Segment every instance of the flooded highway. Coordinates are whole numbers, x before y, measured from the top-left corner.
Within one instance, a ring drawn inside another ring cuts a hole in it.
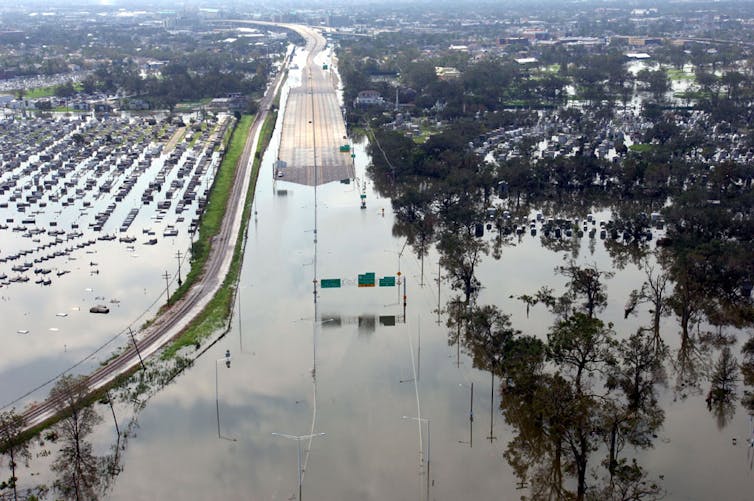
[[[355,145],[357,179],[350,184],[332,183],[317,188],[317,251],[314,244],[314,189],[274,179],[274,155],[266,154],[256,196],[232,330],[186,374],[152,399],[139,418],[138,437],[130,442],[124,468],[109,499],[165,497],[251,499],[290,499],[298,497],[297,443],[278,434],[301,437],[304,498],[319,499],[510,499],[526,492],[505,458],[514,451],[515,430],[501,417],[499,381],[472,367],[470,355],[449,344],[446,303],[451,294],[441,269],[439,290],[437,284],[438,258],[434,251],[424,258],[424,266],[403,240],[392,236],[393,218],[389,199],[379,198],[364,171],[368,162],[362,145]],[[750,467],[745,439],[750,433],[748,414],[740,408],[722,430],[704,406],[703,394],[678,392],[668,385],[659,388],[659,399],[667,419],[649,448],[635,453],[651,477],[675,499],[706,499],[722,491],[741,494],[750,488]],[[599,238],[575,237],[568,251],[543,248],[539,239],[524,234],[517,245],[503,248],[501,260],[485,257],[478,272],[483,287],[479,301],[499,304],[518,329],[544,337],[552,320],[544,310],[527,311],[514,296],[546,285],[560,290],[567,280],[552,273],[569,258],[611,269],[612,260]],[[640,284],[644,274],[629,263],[607,282],[611,301],[603,316],[614,322],[619,336],[627,336],[641,323],[636,317],[623,318],[623,300]],[[399,276],[406,280],[407,306],[403,308],[403,287],[358,287],[359,275]],[[316,306],[313,297],[314,265],[319,280],[341,278],[341,288],[318,289]],[[662,320],[671,349],[678,349],[673,318]],[[726,485],[709,479],[707,472],[726,463]],[[232,365],[227,370],[223,364],[225,350],[232,352]],[[609,212],[595,212],[594,221],[608,220]],[[360,194],[365,194],[367,209],[359,209]],[[693,456],[693,461],[679,461],[679,456]]]
[[[290,183],[276,176],[275,164],[282,117],[262,162],[230,330],[185,372],[139,405],[121,401],[112,413],[122,422],[129,419],[127,448],[122,451],[122,467],[105,497],[116,500],[155,499],[297,499],[331,499],[511,499],[530,494],[508,461],[523,450],[517,430],[501,413],[501,382],[473,366],[473,354],[452,341],[453,329],[447,327],[448,302],[454,293],[433,249],[422,259],[395,234],[391,200],[380,197],[366,171],[369,162],[364,143],[353,144],[355,179],[312,187]],[[724,426],[707,410],[702,393],[693,388],[678,391],[669,381],[656,389],[665,420],[647,448],[631,452],[671,499],[745,499],[751,487],[750,417],[738,406]],[[480,304],[494,303],[511,316],[513,327],[545,339],[554,318],[541,305],[530,310],[516,297],[546,286],[562,291],[567,279],[552,270],[570,261],[616,272],[607,282],[608,305],[601,317],[613,323],[617,338],[624,339],[637,330],[649,314],[646,305],[625,319],[624,301],[645,280],[644,272],[629,262],[617,267],[599,235],[562,235],[562,245],[542,246],[543,221],[531,214],[538,237],[523,231],[495,257],[486,255],[479,264]],[[87,294],[122,300],[103,321],[112,321],[128,294],[144,287],[134,276],[137,268],[117,272],[128,253],[117,254],[118,241],[105,242],[113,252],[98,267],[117,270],[106,280],[121,288],[98,293],[93,285]],[[113,449],[115,432],[107,409],[97,406],[106,419],[92,435],[95,454],[104,455]],[[53,482],[42,455],[20,477],[27,486],[40,478]],[[674,354],[679,348],[677,319],[671,316],[661,320],[666,341]],[[137,270],[153,291],[162,287],[158,264]],[[610,210],[595,208],[589,227],[611,218]],[[604,455],[601,447],[589,459],[596,469]],[[160,263],[172,262],[173,249],[162,250]],[[711,474],[723,463],[726,468],[724,480]],[[85,266],[79,279],[96,280]],[[160,249],[156,246],[137,246],[138,253]],[[300,81],[293,70],[289,82]],[[652,229],[655,241],[663,233]],[[35,446],[37,456],[47,446]],[[135,221],[136,229],[148,223]]]

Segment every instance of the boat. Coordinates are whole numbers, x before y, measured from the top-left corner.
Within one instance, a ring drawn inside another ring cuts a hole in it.
[[[106,305],[96,305],[92,307],[89,309],[90,313],[104,314],[108,314],[110,310],[109,309]]]

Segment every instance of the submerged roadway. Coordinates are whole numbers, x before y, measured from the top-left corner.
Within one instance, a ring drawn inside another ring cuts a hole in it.
[[[136,368],[142,359],[153,355],[178,336],[207,305],[220,288],[230,268],[234,250],[241,229],[244,205],[250,184],[253,164],[253,154],[256,150],[262,125],[268,116],[273,100],[282,83],[282,77],[285,73],[284,67],[259,103],[259,112],[254,118],[239,161],[228,202],[226,214],[218,234],[213,238],[209,255],[202,275],[181,300],[177,301],[163,312],[149,327],[134,335],[138,349],[129,343],[118,356],[88,375],[85,381],[88,393],[93,393],[109,385],[118,377]],[[48,398],[42,402],[33,404],[22,411],[25,429],[32,429],[54,418],[65,405],[61,398]]]

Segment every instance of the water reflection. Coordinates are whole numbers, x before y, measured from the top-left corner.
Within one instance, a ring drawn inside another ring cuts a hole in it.
[[[706,339],[709,294],[699,297],[700,268],[670,276],[665,256],[647,252],[666,231],[651,227],[652,241],[633,236],[644,228],[630,218],[638,204],[630,204],[624,215],[601,204],[525,200],[491,220],[486,214],[460,214],[468,221],[452,235],[424,200],[434,180],[400,200],[383,198],[367,179],[368,210],[359,209],[358,192],[337,182],[319,189],[318,275],[345,279],[340,289],[318,289],[318,311],[312,311],[312,190],[273,179],[272,155],[266,155],[255,206],[259,221],[250,229],[234,327],[202,356],[196,352],[161,370],[140,371],[115,401],[136,403],[140,435],[130,433],[129,449],[119,456],[125,467],[107,495],[110,499],[198,498],[279,499],[297,495],[298,469],[293,445],[272,437],[273,432],[299,436],[327,432],[325,439],[302,445],[306,461],[305,490],[309,499],[423,499],[429,491],[435,499],[494,499],[524,494],[536,498],[653,498],[664,494],[681,498],[710,498],[750,491],[750,460],[741,448],[751,434],[748,409],[725,410],[725,432],[716,431],[717,415],[707,412],[703,399],[721,347]],[[356,288],[357,276],[371,270],[387,276],[397,269],[408,283],[406,308],[397,288]],[[400,416],[431,418],[432,440],[431,476],[417,467],[418,451],[427,451],[428,432],[405,423]],[[109,419],[90,435],[94,456],[114,455]],[[440,201],[444,211],[463,211],[468,191],[447,192]],[[231,347],[234,351],[232,367],[221,374],[219,398],[215,399],[215,362]],[[569,293],[579,275],[573,267],[594,270],[604,289],[594,288],[594,273],[576,295]],[[438,260],[443,263],[440,309],[432,277]],[[365,181],[365,145],[356,145],[358,177]],[[729,484],[709,481],[709,474],[724,463]],[[216,404],[222,416],[222,431],[238,442],[217,440]],[[620,231],[616,240],[607,222],[621,220]],[[478,248],[452,250],[481,238]],[[432,245],[440,236],[446,239],[441,253]],[[544,235],[548,219],[553,219],[550,237]],[[749,372],[742,370],[744,385],[750,385]],[[475,237],[480,220],[485,235]],[[730,434],[740,439],[734,448]],[[686,324],[679,320],[689,310]]]
[[[125,325],[137,329],[165,301],[166,282],[159,276],[167,270],[173,281],[166,285],[174,291],[182,263],[185,273],[197,211],[201,212],[219,160],[219,138],[232,121],[228,117],[210,118],[187,125],[178,115],[175,120],[149,116],[112,117],[92,116],[83,117],[55,116],[2,122],[3,142],[7,150],[0,175],[0,210],[3,245],[0,261],[2,292],[0,312],[7,323],[6,355],[0,362],[1,381],[27,381],[26,387],[0,387],[0,402],[8,407],[41,398],[49,389],[46,383],[70,367],[73,372],[89,372],[125,342]],[[89,309],[102,304],[110,313],[92,316]],[[30,278],[28,282],[9,282],[15,275]],[[36,142],[27,140],[33,136],[45,137]]]
[[[641,195],[625,190],[634,184],[613,177],[599,188],[594,180],[614,168],[578,157],[530,165],[530,172],[517,177],[516,165],[492,166],[473,160],[473,154],[453,146],[459,139],[449,132],[434,136],[422,146],[411,145],[390,132],[377,135],[395,154],[414,158],[400,171],[375,156],[373,170],[380,191],[390,195],[396,211],[395,233],[404,236],[421,258],[429,242],[435,243],[451,287],[460,293],[446,304],[449,345],[457,347],[456,362],[460,367],[461,347],[477,367],[501,378],[501,411],[517,435],[507,444],[506,459],[534,498],[649,498],[661,497],[665,489],[641,464],[665,420],[665,410],[659,403],[669,369],[675,381],[673,392],[683,400],[693,395],[697,403],[706,383],[710,384],[707,403],[721,429],[736,418],[735,363],[730,349],[711,342],[708,326],[720,332],[724,326],[740,327],[751,323],[752,305],[746,294],[748,259],[739,254],[748,244],[733,242],[726,235],[740,230],[698,203],[701,194],[680,195],[671,209],[656,213],[666,202],[668,191],[650,190]],[[552,315],[555,323],[548,328],[541,314],[524,324],[536,327],[522,333],[514,329],[510,315],[500,310],[502,289],[523,302],[528,320],[532,307],[542,303]],[[512,276],[488,266],[485,257],[492,247],[492,258],[524,263],[532,279],[501,287],[497,282]],[[563,279],[543,278],[529,236],[569,264],[554,269]],[[616,274],[634,273],[643,269],[644,282],[618,280],[627,302],[622,310],[607,301],[607,289]],[[508,199],[508,183],[495,198],[487,199],[496,173],[519,188],[516,198]],[[613,322],[637,312],[649,319],[648,327],[637,325],[613,332]],[[593,171],[582,181],[568,170],[582,164]],[[524,246],[530,260],[517,259],[515,247]],[[671,313],[679,324],[674,330],[663,327]],[[599,258],[602,269],[582,262]],[[609,192],[622,198],[616,202],[604,199]],[[606,451],[606,458],[595,462],[594,454]],[[526,175],[545,179],[539,185]],[[482,305],[485,297],[496,306]]]

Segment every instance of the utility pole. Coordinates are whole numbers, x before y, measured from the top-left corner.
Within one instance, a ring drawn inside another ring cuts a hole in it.
[[[162,276],[165,280],[166,284],[166,304],[168,304],[170,295],[169,294],[169,280],[171,277],[170,275],[166,270]]]
[[[146,368],[141,355],[133,333],[130,327],[129,328],[129,334],[139,359],[143,370],[146,372]]]
[[[497,437],[493,434],[494,412],[493,408],[494,404],[494,373],[491,369],[490,373],[491,373],[490,399],[490,435],[486,438],[492,443]]]
[[[437,315],[437,324],[440,325],[441,321],[441,263],[438,259],[438,275],[437,280],[438,292]]]
[[[176,257],[178,261],[178,278],[177,282],[179,287],[182,285],[181,270],[181,262],[184,255],[182,255],[180,250],[178,250],[176,254]]]

